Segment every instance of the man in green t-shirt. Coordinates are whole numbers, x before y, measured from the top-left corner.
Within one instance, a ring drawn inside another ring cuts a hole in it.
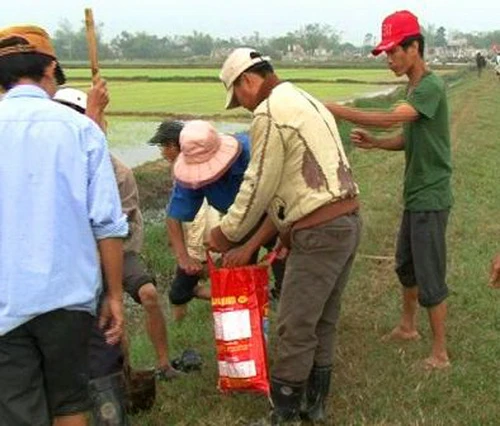
[[[428,70],[423,58],[424,41],[417,18],[410,11],[398,11],[387,17],[382,23],[382,41],[372,52],[375,56],[385,51],[389,68],[398,76],[406,75],[409,81],[405,100],[389,112],[370,112],[334,104],[325,105],[339,119],[344,119],[360,125],[387,128],[402,125],[403,131],[393,137],[377,138],[362,129],[354,129],[350,137],[357,147],[367,149],[382,149],[392,151],[404,151],[406,163],[404,178],[404,211],[398,239],[396,258],[396,271],[403,286],[403,310],[400,324],[387,335],[385,339],[416,340],[420,338],[416,324],[417,302],[428,310],[433,339],[431,355],[424,360],[424,366],[429,369],[450,367],[446,346],[445,323],[447,309],[445,300],[448,294],[446,282],[446,245],[445,236],[449,210],[452,204],[451,182],[451,161],[448,108],[444,82],[441,78]]]

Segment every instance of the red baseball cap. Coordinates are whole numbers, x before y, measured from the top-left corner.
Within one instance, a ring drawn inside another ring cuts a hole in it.
[[[412,36],[420,35],[421,31],[417,16],[406,10],[398,11],[386,17],[382,24],[382,41],[372,50],[372,54],[376,56],[383,52],[390,50],[399,44],[405,39]]]

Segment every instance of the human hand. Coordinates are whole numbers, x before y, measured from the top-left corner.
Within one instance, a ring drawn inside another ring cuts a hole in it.
[[[87,95],[87,109],[92,106],[92,108],[100,111],[104,111],[109,102],[109,93],[106,80],[99,78],[95,84],[93,84],[90,90]]]
[[[107,82],[103,79],[99,78],[95,84],[91,88],[87,95],[87,104],[86,115],[93,120],[99,125],[103,127],[105,123],[103,122],[104,113],[105,109],[109,102],[109,94],[107,86]]]
[[[491,265],[491,269],[489,282],[489,286],[493,288],[500,288],[500,253],[493,258]]]
[[[350,135],[350,139],[355,146],[362,149],[372,149],[377,147],[377,140],[370,133],[363,129],[357,128],[353,129]]]
[[[124,327],[123,304],[122,300],[113,299],[106,296],[101,308],[101,312],[99,320],[99,327],[105,331],[104,333],[107,343],[111,345],[115,345],[120,342],[123,334]]]
[[[178,266],[183,270],[189,275],[197,275],[201,273],[203,269],[203,265],[200,261],[189,256],[185,256],[178,259]]]
[[[289,248],[286,247],[283,243],[281,239],[282,238],[278,238],[276,242],[275,246],[273,249],[274,252],[276,252],[276,259],[283,260],[288,256],[289,252]]]
[[[223,261],[223,267],[235,267],[247,265],[250,263],[253,254],[253,250],[247,245],[243,245],[236,248],[230,250],[224,254],[222,259]]]

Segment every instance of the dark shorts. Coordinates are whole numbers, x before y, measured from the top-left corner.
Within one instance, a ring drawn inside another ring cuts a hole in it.
[[[0,337],[0,425],[5,426],[51,426],[54,417],[77,414],[87,411],[91,406],[88,393],[88,352],[89,336],[93,317],[89,313],[78,311],[69,311],[60,309],[39,316]]]
[[[141,302],[139,295],[140,288],[146,284],[150,283],[156,286],[154,279],[147,273],[139,258],[138,254],[134,252],[124,252],[123,269],[123,288],[139,305]]]
[[[436,211],[416,212],[404,211],[398,238],[396,254],[396,272],[402,285],[406,287],[418,286],[418,293],[419,303],[425,307],[435,306],[442,302],[448,296],[448,289],[446,283],[446,232],[449,210]]]
[[[200,275],[191,275],[187,274],[184,270],[177,266],[173,281],[169,292],[169,296],[170,302],[174,305],[182,305],[187,303],[195,297],[194,290],[198,283],[200,279]]]

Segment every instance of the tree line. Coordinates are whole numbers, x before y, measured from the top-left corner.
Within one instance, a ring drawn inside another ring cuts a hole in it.
[[[222,57],[232,48],[244,45],[258,48],[261,52],[278,60],[288,57],[300,56],[305,58],[344,56],[367,56],[377,41],[376,37],[370,33],[365,34],[362,46],[356,46],[351,43],[342,42],[341,34],[330,25],[315,23],[305,25],[298,29],[276,37],[262,37],[259,32],[239,38],[218,38],[206,33],[195,31],[187,35],[170,35],[160,36],[142,31],[135,32],[123,31],[109,41],[103,39],[103,23],[96,27],[99,54],[102,59],[113,60],[143,60],[156,61],[191,58],[199,56],[217,58]],[[77,29],[67,20],[63,20],[53,35],[55,48],[59,59],[81,61],[87,59],[87,44],[84,23]],[[479,33],[454,33],[453,37],[460,37],[468,42],[470,46],[479,49],[490,49],[493,44],[500,45],[500,31]],[[427,41],[427,48],[446,47],[448,43],[446,28],[429,25],[422,29]]]

